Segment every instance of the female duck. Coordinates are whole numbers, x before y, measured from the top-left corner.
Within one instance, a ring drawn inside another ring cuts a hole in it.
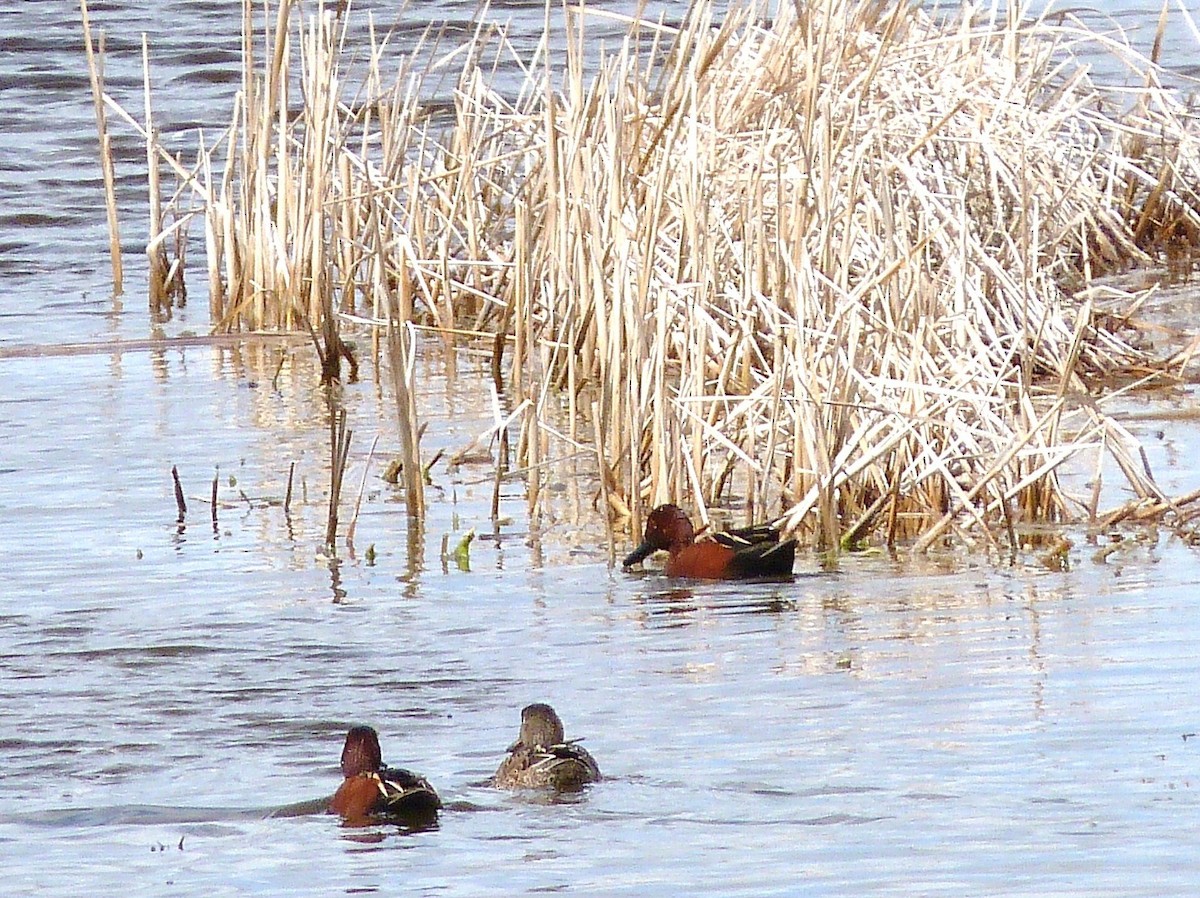
[[[689,518],[677,505],[665,504],[653,510],[648,517],[643,542],[623,560],[623,567],[628,568],[661,549],[670,553],[664,572],[670,577],[706,579],[730,579],[791,576],[794,564],[796,539],[781,541],[778,528],[766,524],[716,533],[700,542],[695,541],[695,531]]]
[[[600,770],[591,755],[575,741],[565,741],[563,723],[553,708],[543,702],[527,705],[521,712],[521,726],[518,740],[509,747],[507,756],[501,763],[492,780],[494,786],[507,789],[547,788],[559,791],[577,791],[585,785],[601,778]]]
[[[341,769],[345,779],[329,803],[329,812],[341,815],[348,824],[363,824],[388,820],[412,824],[427,823],[434,819],[441,804],[440,798],[426,779],[405,769],[383,766],[377,732],[369,726],[354,726],[348,732],[341,757]]]

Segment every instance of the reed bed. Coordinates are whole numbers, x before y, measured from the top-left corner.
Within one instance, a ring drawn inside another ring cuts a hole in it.
[[[345,19],[323,10],[307,18],[285,1],[260,35],[245,4],[243,84],[228,132],[201,147],[195,169],[173,168],[202,202],[212,316],[216,329],[323,329],[324,357],[340,357],[338,324],[353,320],[387,331],[411,493],[420,493],[418,413],[411,390],[416,327],[490,346],[509,409],[522,409],[517,450],[535,516],[544,480],[564,454],[591,453],[608,514],[639,529],[642,510],[663,501],[740,505],[748,517],[772,516],[811,545],[829,550],[874,542],[928,548],[948,541],[1016,548],[1028,524],[1114,520],[1102,476],[1117,471],[1128,509],[1180,511],[1157,487],[1132,436],[1103,409],[1117,385],[1166,377],[1171,368],[1139,348],[1122,308],[1140,297],[1096,287],[1097,276],[1164,257],[1188,259],[1200,236],[1200,131],[1186,103],[1161,84],[1157,65],[1111,34],[1096,34],[1066,16],[970,5],[952,15],[873,0],[819,0],[801,5],[740,1],[721,13],[697,0],[679,25],[629,20],[626,38],[607,54],[592,53],[587,10],[565,12],[566,55],[552,62],[548,39],[522,64],[526,82],[502,93],[492,74],[498,56],[515,55],[502,31],[480,25],[471,42],[440,53],[436,40],[397,61],[373,28],[356,89],[344,89]],[[1125,67],[1134,87],[1102,88],[1077,59],[1089,53]],[[1070,496],[1060,478],[1065,463],[1095,467],[1090,495]],[[451,104],[430,105],[424,83],[459,65]]]

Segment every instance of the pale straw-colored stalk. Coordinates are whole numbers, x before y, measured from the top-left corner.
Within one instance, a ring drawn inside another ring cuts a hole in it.
[[[100,162],[105,191],[105,199],[114,296],[123,294],[123,263],[120,238],[120,228],[115,189],[115,172],[104,97],[104,77],[105,33],[102,29],[94,42],[90,21],[87,0],[80,0],[80,6],[86,55],[96,120]]]

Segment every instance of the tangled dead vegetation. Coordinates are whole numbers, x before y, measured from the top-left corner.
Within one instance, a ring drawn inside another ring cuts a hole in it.
[[[718,19],[711,3],[697,0],[679,25],[630,20],[620,45],[596,58],[586,8],[565,13],[566,57],[551,58],[548,39],[520,62],[526,81],[504,91],[492,76],[496,58],[517,56],[501,31],[480,26],[472,41],[439,55],[434,41],[403,58],[394,79],[383,76],[388,41],[372,34],[359,87],[344,88],[345,20],[329,11],[304,19],[293,2],[280,4],[271,32],[256,38],[245,14],[245,74],[230,128],[188,169],[159,153],[202,204],[212,313],[216,329],[321,327],[321,322],[355,320],[392,331],[393,369],[411,378],[414,325],[488,346],[519,435],[533,512],[556,458],[586,450],[596,457],[599,502],[640,531],[640,508],[670,500],[744,506],[748,517],[770,514],[814,547],[904,543],[923,550],[946,540],[1016,546],[1026,525],[1106,519],[1155,507],[1159,518],[1182,512],[1158,487],[1134,438],[1105,409],[1113,393],[1175,374],[1187,359],[1159,360],[1140,347],[1125,310],[1140,297],[1095,286],[1097,276],[1166,258],[1189,273],[1200,230],[1200,131],[1189,106],[1131,46],[1060,14],[968,6],[950,15],[876,0],[819,0],[803,4],[736,3]],[[430,105],[422,74],[461,64],[451,104]],[[402,426],[419,472],[418,414],[398,373]],[[1080,58],[1100,56],[1128,74],[1120,89],[1097,84]],[[1063,486],[1063,467],[1092,472],[1085,496]]]

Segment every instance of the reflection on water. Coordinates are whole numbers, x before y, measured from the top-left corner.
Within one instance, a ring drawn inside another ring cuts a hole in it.
[[[454,894],[567,889],[593,894],[788,893],[801,878],[812,891],[1043,893],[1072,890],[1139,895],[1127,871],[1153,865],[1156,889],[1181,892],[1197,873],[1186,824],[1195,822],[1196,719],[1192,707],[1195,558],[1172,543],[1125,549],[1116,569],[1081,549],[1070,573],[994,568],[953,559],[917,566],[853,556],[836,571],[803,570],[792,582],[683,583],[610,571],[579,534],[597,534],[586,481],[568,485],[542,531],[525,525],[519,490],[506,491],[502,508],[512,523],[490,522],[490,462],[435,467],[429,525],[412,538],[399,496],[371,459],[354,551],[323,552],[328,408],[307,349],[253,346],[5,360],[11,387],[0,409],[10,474],[0,476],[0,539],[6,547],[5,607],[0,618],[0,713],[7,763],[0,777],[0,857],[22,892],[63,892],[77,881],[78,857],[102,859],[87,879],[100,892],[169,882],[182,892],[436,889]],[[337,757],[347,724],[377,725],[394,763],[422,769],[448,801],[436,830],[410,834],[388,826],[348,832],[320,811],[339,778]],[[513,713],[533,699],[561,707],[609,777],[566,803],[497,792],[482,785],[510,743]],[[467,446],[491,420],[468,356],[427,359],[428,451]],[[350,481],[361,480],[373,431],[392,442],[388,396],[369,374],[338,392],[356,431]],[[478,529],[468,574],[440,561],[440,537]],[[179,528],[168,471],[179,468],[191,510]],[[204,500],[217,471],[220,525],[214,530]],[[295,492],[287,512],[281,500],[294,462]]]
[[[939,558],[922,565],[854,555],[829,572],[806,558],[793,582],[674,583],[656,574],[628,575],[606,567],[588,480],[566,481],[541,530],[528,527],[518,486],[505,487],[501,522],[490,521],[493,458],[434,468],[428,525],[411,537],[402,496],[379,476],[393,435],[389,398],[373,372],[337,391],[355,432],[348,483],[367,475],[353,552],[322,550],[327,484],[328,406],[307,347],[242,346],[3,360],[10,387],[0,406],[8,474],[0,475],[0,543],[6,547],[5,605],[0,612],[0,860],[20,893],[69,893],[85,858],[91,891],[263,892],[410,891],[461,895],[563,890],[594,894],[723,894],[817,893],[1184,894],[1198,872],[1189,834],[1200,813],[1194,789],[1199,727],[1193,704],[1196,562],[1191,550],[1166,541],[1131,545],[1109,566],[1081,539],[1068,572],[993,567],[973,559]],[[421,769],[447,801],[435,830],[414,833],[387,826],[348,831],[324,812],[346,727],[363,721],[379,728],[391,764]],[[511,740],[513,714],[536,699],[558,706],[606,772],[606,780],[565,801],[499,792],[484,785]],[[427,450],[453,454],[490,426],[492,401],[474,388],[477,359],[435,352],[426,359]],[[440,546],[476,528],[468,573],[442,563]],[[169,470],[179,468],[190,511],[178,526]],[[217,472],[219,527],[205,503]],[[287,511],[282,500],[294,462],[294,495]],[[368,446],[376,431],[382,436],[368,470]]]
[[[644,605],[651,616],[684,616],[683,624],[692,621],[699,612],[706,612],[727,614],[780,614],[797,612],[802,609],[801,594],[797,586],[804,578],[797,578],[781,583],[768,580],[756,581],[743,581],[733,588],[703,583],[694,586],[680,585],[664,577],[662,587],[646,592],[638,598],[638,602]],[[811,574],[810,577],[826,579],[824,575]]]

